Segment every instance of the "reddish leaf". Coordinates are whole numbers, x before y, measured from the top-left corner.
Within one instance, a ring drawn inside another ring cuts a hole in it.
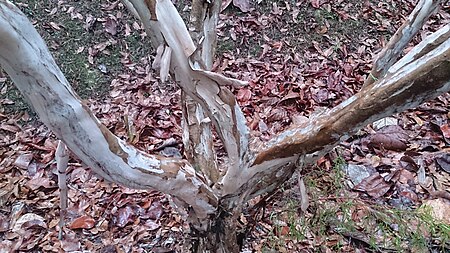
[[[0,129],[5,130],[10,132],[15,133],[20,131],[20,128],[14,125],[6,124],[2,123],[1,125],[0,123]]]
[[[88,216],[81,216],[73,221],[70,225],[69,227],[72,229],[89,229],[95,226],[95,220],[92,218]]]
[[[233,0],[233,5],[237,7],[243,12],[249,12],[251,8],[250,3],[250,1],[248,0]]]
[[[32,190],[35,190],[39,188],[39,187],[50,188],[56,187],[50,179],[46,177],[37,177],[28,181],[26,185]]]
[[[320,6],[320,0],[310,0],[311,4],[314,8],[319,8]]]
[[[239,90],[236,97],[238,101],[245,102],[251,99],[252,93],[249,89],[244,88]]]
[[[445,138],[446,138],[450,139],[450,124],[446,124],[441,126],[440,127],[440,128]]]
[[[147,212],[147,214],[150,219],[157,220],[161,217],[163,213],[163,209],[162,204],[158,201],[154,202],[153,201],[152,205]]]

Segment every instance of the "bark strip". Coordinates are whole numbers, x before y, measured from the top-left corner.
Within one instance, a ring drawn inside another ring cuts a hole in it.
[[[203,107],[203,109],[214,125],[224,145],[228,158],[227,172],[225,176],[221,181],[222,189],[226,192],[233,190],[234,185],[228,185],[228,182],[234,182],[245,169],[243,166],[244,157],[248,149],[248,145],[249,131],[243,114],[234,96],[225,85],[241,85],[246,84],[241,81],[225,77],[219,74],[210,72],[205,70],[196,64],[198,61],[192,58],[193,54],[197,50],[183,21],[171,1],[165,0],[156,0],[156,14],[159,21],[154,21],[150,20],[151,14],[143,0],[122,0],[129,1],[138,14],[152,40],[153,46],[157,47],[161,44],[168,46],[172,49],[172,55],[170,67],[170,71],[176,81],[187,95],[193,99]]]

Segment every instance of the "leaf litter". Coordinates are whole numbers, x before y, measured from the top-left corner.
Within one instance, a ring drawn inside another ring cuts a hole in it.
[[[365,217],[373,216],[382,221],[392,220],[390,231],[395,234],[404,225],[392,215],[383,216],[382,207],[410,210],[431,208],[431,213],[448,224],[450,179],[449,174],[449,94],[444,95],[415,109],[386,119],[384,123],[367,127],[318,162],[316,167],[303,169],[301,179],[288,182],[282,190],[267,199],[259,198],[251,201],[250,206],[263,203],[265,208],[242,214],[243,225],[251,228],[246,244],[247,249],[262,253],[266,248],[282,252],[312,251],[318,249],[328,252],[340,247],[347,252],[356,252],[362,248],[371,248],[371,240],[378,243],[378,249],[392,249],[392,243],[382,243],[383,238],[389,242],[393,237],[370,238],[370,234],[380,234],[381,230],[369,232],[376,224],[365,224]],[[371,60],[413,8],[413,1],[317,1],[313,0],[276,2],[274,1],[225,1],[218,32],[219,38],[218,52],[214,70],[249,82],[248,87],[232,88],[255,135],[265,141],[293,123],[302,125],[317,107],[333,107],[358,91],[371,68]],[[133,190],[110,184],[99,179],[74,158],[69,165],[69,206],[63,240],[58,241],[59,202],[56,169],[53,159],[56,146],[56,138],[29,113],[5,109],[19,104],[6,77],[0,76],[0,170],[5,176],[0,181],[0,248],[10,251],[71,251],[86,250],[96,252],[181,252],[186,223],[170,208],[170,198],[155,191]],[[162,83],[158,74],[152,68],[154,53],[140,24],[131,17],[119,1],[109,1],[92,6],[76,1],[62,1],[48,4],[47,8],[38,7],[32,2],[19,4],[24,11],[35,11],[35,23],[75,88],[82,88],[81,79],[111,87],[108,96],[97,96],[92,92],[85,101],[103,123],[117,135],[148,151],[169,149],[168,155],[177,155],[173,148],[182,153],[179,104],[180,92],[172,82]],[[74,54],[84,59],[81,63],[93,76],[77,76],[72,73],[69,64],[75,61],[59,58],[64,52],[63,33],[71,33],[73,23],[82,29],[91,39],[75,43],[72,49]],[[425,29],[414,42],[450,20],[449,7],[445,7],[426,24]],[[353,171],[335,168],[338,160],[343,159]],[[439,238],[429,237],[428,244],[437,249],[440,244]],[[343,228],[338,224],[351,224],[357,231]],[[359,170],[364,170],[364,177],[352,178]],[[187,3],[181,1],[176,3],[181,11]],[[350,187],[342,186],[348,178],[353,182]],[[415,249],[401,244],[400,249]],[[94,86],[83,90],[97,90]],[[290,202],[299,199],[299,205]],[[334,214],[327,217],[327,210]],[[171,144],[164,146],[169,139]]]

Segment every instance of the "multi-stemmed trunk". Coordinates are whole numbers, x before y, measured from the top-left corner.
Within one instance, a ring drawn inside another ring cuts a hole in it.
[[[191,226],[191,250],[195,252],[238,252],[245,231],[239,227],[238,220],[249,199],[269,193],[291,176],[295,169],[313,163],[342,140],[373,121],[417,106],[423,102],[450,90],[450,24],[424,39],[405,56],[397,61],[399,55],[426,19],[437,7],[440,1],[422,0],[382,53],[376,58],[371,77],[376,82],[368,81],[361,91],[334,108],[314,115],[307,122],[290,127],[265,145],[250,137],[245,118],[228,86],[240,86],[246,83],[210,71],[214,51],[216,26],[221,2],[194,1],[192,22],[196,23],[191,35],[170,0],[122,0],[125,4],[143,23],[157,52],[154,66],[159,67],[161,80],[166,80],[169,74],[182,89],[183,127],[183,142],[185,146],[185,158],[169,158],[145,153],[117,137],[106,128],[80,100],[54,61],[42,39],[25,16],[10,1],[0,0],[0,65],[8,74],[47,127],[81,160],[95,172],[107,180],[134,188],[155,189],[171,195],[178,210]],[[213,146],[212,125],[226,150],[225,163],[218,164]]]

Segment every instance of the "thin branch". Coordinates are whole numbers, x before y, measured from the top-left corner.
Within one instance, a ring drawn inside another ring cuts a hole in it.
[[[65,219],[67,211],[68,203],[67,174],[66,173],[69,159],[69,155],[66,149],[66,145],[61,141],[59,141],[55,154],[55,159],[57,164],[58,180],[58,185],[60,192],[60,213],[59,230],[59,234],[58,236],[61,241],[63,233],[63,228],[65,224]]]
[[[254,164],[259,164],[265,161],[281,157],[288,157],[298,153],[305,154],[320,150],[326,145],[334,143],[347,136],[356,130],[380,118],[412,108],[449,90],[450,86],[450,67],[449,62],[450,40],[447,40],[434,50],[406,66],[388,78],[381,80],[372,87],[366,88],[318,118],[303,128],[295,128],[282,133],[263,150],[256,158]]]
[[[391,75],[396,72],[401,68],[416,60],[433,50],[440,45],[445,41],[450,39],[450,24],[448,24],[443,27],[437,31],[423,39],[419,44],[412,49],[403,57],[391,67],[389,69],[386,75]]]
[[[366,86],[373,84],[377,79],[382,79],[390,67],[396,62],[400,55],[408,44],[423,26],[428,19],[438,8],[442,0],[420,0],[417,4],[415,8],[404,23],[391,38],[388,43],[379,54],[374,61],[372,70],[364,84]]]

